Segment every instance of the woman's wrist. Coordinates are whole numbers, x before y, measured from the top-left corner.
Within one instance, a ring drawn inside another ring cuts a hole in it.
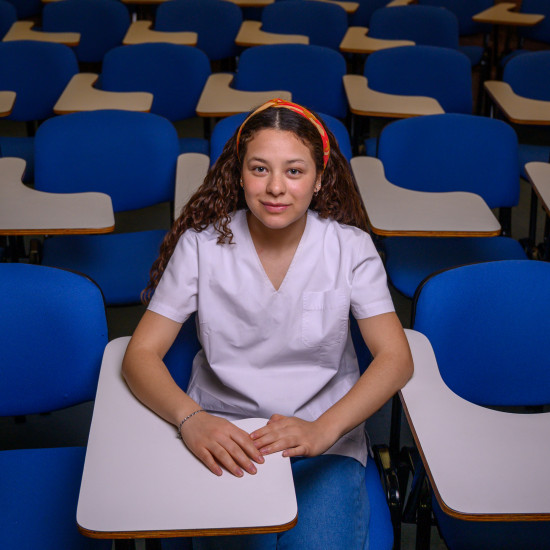
[[[180,421],[177,427],[177,436],[179,439],[183,439],[181,433],[182,428],[185,423],[193,417],[199,413],[206,412],[204,409],[199,408],[188,414]]]

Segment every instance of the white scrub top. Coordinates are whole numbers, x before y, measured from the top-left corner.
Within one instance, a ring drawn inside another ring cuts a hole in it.
[[[196,310],[201,350],[195,357],[187,393],[204,409],[231,420],[250,417],[269,417],[276,413],[314,421],[346,393],[359,378],[359,369],[349,330],[349,311],[359,320],[394,310],[382,262],[369,235],[359,229],[321,218],[313,211],[308,211],[305,230],[288,271],[279,289],[275,290],[263,268],[250,235],[245,209],[233,213],[230,225],[234,244],[217,244],[218,232],[211,226],[200,232],[188,230],[181,236],[149,305],[150,310],[182,324]],[[368,453],[363,424],[342,437],[326,453],[354,457],[365,465]]]

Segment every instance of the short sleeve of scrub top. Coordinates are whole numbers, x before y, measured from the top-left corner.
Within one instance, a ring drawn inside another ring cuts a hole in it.
[[[274,413],[314,420],[348,392],[360,376],[349,328],[349,313],[360,319],[394,311],[382,262],[369,235],[359,229],[322,218],[308,210],[306,228],[284,280],[278,289],[274,288],[263,268],[249,233],[245,210],[234,212],[230,225],[234,244],[217,244],[218,233],[211,227],[201,232],[188,231],[181,237],[149,305],[149,309],[181,323],[196,310],[202,349],[195,358],[187,393],[205,409],[231,420],[249,417],[269,418]],[[359,426],[341,438],[328,452],[352,456],[365,464],[367,451],[363,427]]]

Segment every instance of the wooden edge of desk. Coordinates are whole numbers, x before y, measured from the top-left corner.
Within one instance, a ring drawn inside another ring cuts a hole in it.
[[[498,236],[501,234],[501,230],[487,231],[486,232],[480,231],[426,231],[417,230],[407,231],[405,236],[403,231],[397,231],[385,230],[377,228],[368,220],[373,233],[380,236],[393,237],[391,236],[430,237],[444,238],[453,237],[489,237]]]
[[[39,31],[32,28],[36,22],[23,20],[14,22],[2,40],[6,42],[10,41],[27,40],[39,41],[57,43],[61,43],[71,47],[75,47],[79,45],[81,36],[79,32],[53,32]]]
[[[103,234],[112,233],[115,228],[114,224],[113,226],[98,228],[82,228],[74,229],[58,228],[36,229],[25,229],[9,230],[0,228],[0,235],[65,235],[88,234]]]
[[[352,14],[357,11],[359,7],[359,3],[354,1],[328,0],[317,0],[331,4],[335,4],[344,9],[348,14]]]
[[[484,83],[485,90],[493,102],[505,115],[510,121],[517,124],[530,125],[540,125],[544,126],[550,124],[550,102],[546,101],[530,99],[516,94],[508,83],[494,80],[489,80]],[[534,116],[521,117],[516,111],[522,109],[529,110],[529,114],[533,114]],[[544,114],[544,118],[540,117]]]
[[[309,44],[309,37],[304,35],[294,34],[287,34],[266,32],[261,29],[262,21],[245,20],[242,23],[238,33],[235,39],[235,44],[244,47],[252,47],[258,45],[296,43],[305,44]]]
[[[405,400],[401,390],[398,393],[402,406],[416,446],[418,450],[430,482],[431,488],[441,509],[448,515],[457,519],[469,521],[486,522],[534,521],[549,521],[549,514],[521,513],[499,514],[470,514],[459,512],[447,506],[441,497],[428,464],[417,433],[411,418]],[[437,362],[431,345],[427,337],[421,333],[412,329],[404,329],[409,341],[411,336],[421,335],[425,342],[424,346],[429,346],[434,361]],[[419,347],[411,346],[414,361],[414,350]]]
[[[226,0],[237,5],[242,8],[247,7],[256,7],[261,8],[271,4],[275,2],[275,0]]]
[[[169,31],[159,31],[152,29],[152,22],[145,20],[139,20],[132,22],[125,35],[122,42],[123,45],[132,45],[146,43],[171,43],[181,45],[196,46],[198,39],[198,33],[190,31],[167,32]]]
[[[501,2],[472,16],[473,21],[480,23],[497,24],[509,24],[517,26],[534,26],[546,17],[542,14],[525,13],[516,11],[511,11],[518,8],[517,3]]]
[[[373,90],[368,87],[368,80],[365,76],[348,74],[343,76],[343,82],[350,110],[354,114],[362,116],[379,116],[389,118],[406,118],[416,116],[432,114],[443,114],[444,111],[436,99],[424,96],[414,96],[387,94]],[[374,106],[367,109],[365,103],[370,103]]]
[[[155,538],[186,537],[211,536],[236,535],[262,534],[277,533],[289,530],[297,524],[298,518],[297,514],[294,519],[285,524],[273,526],[268,526],[245,528],[231,528],[209,529],[185,530],[163,531],[146,531],[126,532],[122,533],[116,532],[101,532],[88,530],[77,523],[80,533],[88,537],[96,539],[118,539]]]
[[[364,53],[366,54],[381,50],[395,47],[414,46],[415,42],[407,40],[379,39],[368,36],[368,28],[359,26],[349,26],[339,46],[340,51],[347,53]]]
[[[394,7],[408,5],[412,4],[416,0],[392,0],[385,6],[388,7]]]

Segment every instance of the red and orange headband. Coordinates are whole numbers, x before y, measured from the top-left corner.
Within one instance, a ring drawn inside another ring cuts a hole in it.
[[[236,144],[237,156],[239,155],[238,150],[241,133],[248,120],[260,112],[270,107],[286,108],[295,112],[301,115],[312,123],[318,131],[322,139],[323,151],[323,169],[326,167],[330,153],[330,148],[328,136],[323,126],[315,116],[307,109],[297,104],[277,98],[270,100],[259,107],[248,116],[241,125],[237,133]]]

